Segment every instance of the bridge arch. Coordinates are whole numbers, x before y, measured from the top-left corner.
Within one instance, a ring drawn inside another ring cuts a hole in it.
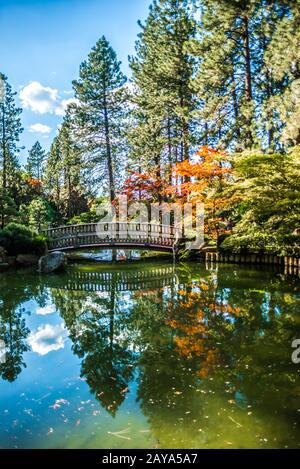
[[[129,222],[100,222],[75,225],[67,225],[48,229],[45,233],[48,239],[48,247],[49,251],[62,251],[94,247],[107,248],[120,248],[145,249],[174,252],[180,240],[179,234],[179,230],[173,226],[160,224]]]

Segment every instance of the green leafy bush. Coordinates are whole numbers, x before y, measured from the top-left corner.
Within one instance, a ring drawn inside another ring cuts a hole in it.
[[[100,196],[95,199],[91,206],[89,211],[80,213],[80,214],[74,216],[66,223],[69,225],[83,224],[90,223],[98,223],[105,215],[105,209],[103,212],[103,208],[109,203],[107,197],[103,196]],[[102,209],[99,213],[100,206]]]
[[[98,216],[96,212],[92,211],[88,212],[83,212],[79,215],[72,217],[68,222],[69,225],[83,224],[90,223],[96,223],[98,222],[100,217]]]
[[[14,223],[10,223],[2,230],[0,230],[0,246],[4,247],[10,256],[21,254],[32,254],[41,255],[45,252],[46,248],[46,238],[43,236],[38,234],[26,227],[26,226]]]
[[[247,253],[253,252],[295,256],[300,256],[300,146],[296,146],[287,155],[277,154],[267,154],[257,151],[245,152],[236,156],[234,160],[234,177],[231,189],[231,196],[235,201],[232,205],[231,217],[234,225],[232,234],[222,241],[221,248],[232,252]],[[231,197],[228,191],[227,196]]]

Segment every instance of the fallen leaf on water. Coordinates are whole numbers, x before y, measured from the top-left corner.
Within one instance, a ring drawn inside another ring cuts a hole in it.
[[[57,399],[54,404],[49,406],[49,408],[53,408],[55,410],[61,407],[62,404],[67,405],[71,404],[65,399]]]
[[[53,408],[55,410],[61,407],[59,404],[54,404],[51,406],[49,406],[49,408]]]
[[[107,433],[111,435],[122,439],[131,440],[131,438],[123,435],[125,434],[123,433],[128,433],[129,430],[130,432],[130,428],[128,428],[123,430],[122,430],[118,432],[112,432],[108,431]]]
[[[232,416],[228,416],[229,419],[233,422],[239,427],[242,427],[242,425],[231,417]]]

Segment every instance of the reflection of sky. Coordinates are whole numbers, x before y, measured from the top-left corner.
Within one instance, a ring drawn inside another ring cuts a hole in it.
[[[32,330],[27,340],[32,349],[23,355],[26,365],[13,383],[0,379],[0,447],[51,447],[68,446],[68,441],[78,438],[78,448],[82,444],[86,445],[85,438],[92,442],[101,434],[101,442],[96,444],[99,445],[107,439],[106,446],[119,442],[117,438],[109,435],[109,431],[114,432],[126,427],[130,419],[138,419],[138,426],[145,429],[146,423],[136,402],[136,384],[132,383],[129,393],[118,411],[117,417],[113,418],[102,408],[100,404],[92,395],[84,379],[80,378],[81,361],[72,351],[72,344],[68,337],[61,317],[56,311],[45,315],[45,311],[50,312],[50,305],[46,304],[41,315],[41,308],[35,301],[31,300],[23,304],[26,311],[32,312],[24,316],[27,326]]]
[[[45,355],[52,351],[58,350],[64,347],[67,336],[67,332],[62,321],[60,316],[56,311],[55,305],[48,303],[44,306],[39,306],[35,301],[31,300],[23,304],[26,311],[30,311],[30,315],[26,316],[26,324],[31,331],[27,339],[27,341],[32,351],[40,355]]]
[[[50,304],[43,307],[38,307],[36,310],[36,314],[41,315],[45,315],[52,314],[56,312],[55,306],[51,304]]]
[[[40,355],[45,355],[50,352],[63,348],[67,336],[67,332],[65,328],[63,323],[55,326],[48,324],[41,326],[36,330],[31,332],[28,338],[28,343],[30,346],[32,351],[37,353]]]

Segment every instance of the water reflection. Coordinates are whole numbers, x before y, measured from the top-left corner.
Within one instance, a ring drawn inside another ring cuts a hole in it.
[[[142,412],[152,439],[143,445],[162,447],[298,447],[300,442],[299,421],[299,368],[291,362],[291,341],[299,336],[299,282],[297,278],[285,277],[279,273],[229,266],[209,271],[196,264],[182,264],[176,267],[166,262],[162,265],[153,263],[120,267],[98,266],[85,264],[74,267],[65,275],[37,278],[36,274],[9,275],[1,277],[0,290],[1,294],[0,337],[7,346],[7,361],[0,366],[2,380],[14,381],[25,367],[25,355],[29,350],[47,358],[50,354],[62,350],[66,340],[70,341],[72,352],[80,361],[80,377],[87,385],[95,403],[115,419],[123,419],[122,412],[127,399],[134,393],[137,406],[132,409],[132,413]],[[30,332],[27,322],[29,312],[24,305],[33,298],[37,305],[35,312],[45,322],[35,330]],[[60,319],[56,324],[50,324],[45,319],[58,312]],[[41,417],[47,419],[47,409],[40,406]],[[48,446],[44,436],[40,437],[40,446]]]

